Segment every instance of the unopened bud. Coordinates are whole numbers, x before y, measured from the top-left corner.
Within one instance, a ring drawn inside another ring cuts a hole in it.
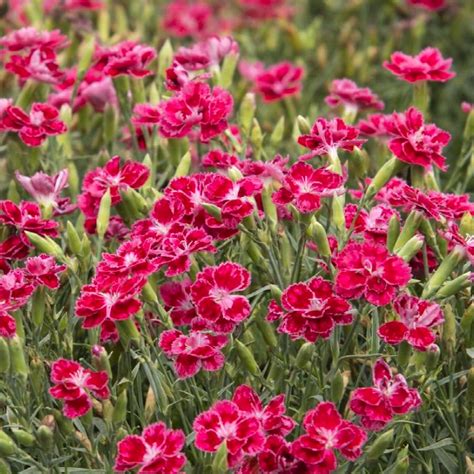
[[[446,304],[444,307],[444,311],[445,321],[443,325],[442,336],[442,340],[448,354],[451,356],[455,353],[456,345],[456,317],[454,312],[450,304]]]
[[[10,367],[10,354],[8,345],[5,338],[1,337],[0,338],[0,374],[2,373],[6,373],[9,371]]]
[[[283,138],[285,127],[285,120],[284,116],[282,116],[277,123],[270,137],[270,143],[274,146],[276,146],[280,144]]]
[[[301,369],[303,369],[309,361],[311,361],[315,351],[315,344],[310,342],[305,342],[300,348],[297,354],[296,359],[296,366]]]
[[[53,448],[54,442],[54,434],[52,430],[49,426],[45,425],[41,425],[37,430],[36,435],[38,442],[40,446],[43,450],[48,451]]]
[[[192,159],[191,154],[188,150],[181,159],[176,169],[174,176],[175,178],[178,177],[187,176],[189,173],[191,166]]]
[[[116,322],[116,324],[119,334],[121,342],[124,347],[128,347],[132,343],[138,343],[141,337],[139,332],[133,320],[131,319],[127,319],[125,320],[121,320]]]
[[[39,251],[47,254],[53,256],[59,260],[63,261],[65,260],[65,256],[62,250],[56,242],[49,237],[44,237],[34,233],[28,231],[24,231],[30,241]]]
[[[409,262],[420,250],[423,246],[424,242],[424,237],[421,235],[415,235],[402,246],[396,253],[396,254],[406,262]]]
[[[228,466],[227,457],[228,455],[227,450],[227,446],[226,442],[222,442],[219,448],[215,454],[214,457],[211,468],[211,474],[220,474],[228,472]]]
[[[11,365],[10,367],[11,373],[19,376],[26,379],[29,373],[29,369],[26,362],[24,350],[22,342],[18,336],[14,336],[14,337],[8,340]]]
[[[331,255],[331,251],[325,228],[314,218],[313,218],[307,230],[307,234],[310,239],[316,243],[319,254],[325,257],[329,257]]]
[[[255,93],[248,92],[244,97],[241,103],[239,111],[239,117],[240,127],[242,132],[246,137],[250,133],[256,108]]]
[[[447,282],[438,290],[436,294],[436,298],[447,298],[454,295],[458,293],[464,289],[469,288],[472,284],[471,277],[472,279],[472,272],[468,272],[463,274],[452,280]]]
[[[17,428],[12,428],[11,430],[16,440],[21,446],[30,447],[34,446],[36,442],[36,439],[34,435],[28,432],[23,429]]]
[[[253,375],[258,375],[260,372],[260,370],[251,351],[241,342],[239,340],[235,340],[234,342],[237,353],[241,361],[246,369]]]
[[[387,448],[391,447],[393,442],[393,436],[395,430],[391,429],[383,433],[377,437],[377,438],[367,451],[367,459],[372,460],[376,460],[382,456]]]
[[[400,221],[398,215],[394,214],[390,219],[389,222],[387,236],[387,247],[390,252],[393,252],[395,244],[400,234]]]
[[[411,211],[407,218],[398,238],[394,246],[394,251],[396,252],[400,249],[414,236],[420,225],[422,218],[422,214],[415,210]]]
[[[124,422],[126,418],[127,410],[128,399],[127,394],[127,390],[123,389],[119,395],[115,404],[114,410],[113,411],[113,415],[112,419],[114,424],[120,424]]]
[[[372,197],[397,173],[401,166],[400,162],[397,158],[393,157],[385,163],[379,170],[371,182],[367,189],[366,194],[368,197]]]
[[[109,225],[111,205],[111,196],[110,189],[108,189],[104,194],[101,199],[98,213],[97,218],[97,225],[96,227],[97,233],[100,239],[103,239],[107,230]]]
[[[301,134],[303,135],[310,134],[311,130],[311,126],[306,118],[298,114],[297,118],[297,122],[298,128]]]
[[[7,457],[12,455],[16,453],[18,448],[17,447],[17,446],[11,437],[7,435],[4,431],[0,430],[0,456],[3,457]]]
[[[344,392],[345,388],[344,379],[342,374],[340,370],[337,370],[331,382],[331,399],[334,403],[338,403],[342,399]]]

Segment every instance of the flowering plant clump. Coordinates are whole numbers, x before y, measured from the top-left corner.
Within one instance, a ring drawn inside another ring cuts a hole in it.
[[[0,10],[0,473],[73,473],[210,474],[449,473],[474,472],[471,444],[474,409],[474,305],[472,295],[474,252],[474,98],[468,85],[474,66],[471,41],[472,11],[460,0],[400,0],[396,2],[291,2],[287,0],[152,0],[114,2],[103,0],[6,0]]]

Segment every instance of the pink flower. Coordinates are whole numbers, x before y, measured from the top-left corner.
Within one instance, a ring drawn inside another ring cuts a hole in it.
[[[384,140],[387,140],[390,136],[389,125],[392,120],[392,114],[369,114],[366,118],[359,121],[357,127],[362,135],[373,137],[379,137]]]
[[[175,282],[169,281],[162,284],[159,289],[160,295],[164,303],[165,308],[169,313],[174,325],[176,326],[189,325],[197,315],[196,310],[191,298],[190,289],[192,283],[190,279],[185,279],[179,282]]]
[[[329,473],[337,469],[337,462],[334,450],[338,450],[344,458],[353,461],[360,457],[362,453],[362,447],[367,438],[366,432],[352,423],[343,419],[332,402],[321,402],[313,409],[307,412],[302,423],[307,433],[294,440],[291,449],[293,455],[313,468],[314,472]]]
[[[216,452],[221,444],[225,441],[228,454],[229,467],[233,467],[242,459],[244,455],[252,455],[258,453],[261,449],[264,439],[259,421],[254,417],[240,410],[236,404],[230,401],[224,400],[214,404],[212,408],[198,415],[194,421],[193,425],[193,429],[195,433],[195,444],[198,449],[207,452]]]
[[[383,66],[397,76],[406,81],[412,83],[420,81],[430,81],[445,82],[453,78],[456,74],[450,70],[452,63],[452,59],[444,59],[437,48],[428,47],[423,50],[416,56],[410,56],[400,52],[396,52],[391,55],[390,61],[384,61]]]
[[[237,325],[249,317],[251,308],[247,297],[232,294],[247,289],[250,285],[250,273],[242,266],[236,263],[230,262],[226,262],[217,266],[207,267],[197,275],[195,283],[191,286],[191,293],[198,315],[206,321],[211,329],[217,332],[224,333],[232,332]]]
[[[14,318],[10,315],[4,311],[0,311],[0,337],[6,338],[8,339],[13,338],[16,334],[16,322]]]
[[[272,321],[282,319],[278,331],[284,333],[289,334],[292,339],[304,339],[309,342],[314,342],[319,338],[328,338],[336,325],[346,325],[352,323],[353,315],[350,304],[344,299],[335,295],[331,283],[320,277],[316,277],[305,283],[294,283],[284,290],[281,299],[282,310],[273,300],[270,305],[268,319]]]
[[[344,192],[343,184],[345,179],[340,175],[325,168],[314,169],[311,165],[301,162],[292,165],[284,179],[282,187],[272,195],[272,199],[276,204],[285,205],[292,202],[301,213],[310,213],[319,209],[321,205],[321,198],[335,196]]]
[[[191,262],[190,257],[193,253],[202,252],[216,252],[217,250],[212,243],[212,238],[202,229],[193,228],[182,231],[168,234],[163,239],[161,243],[159,253],[156,259],[156,263],[161,267],[167,264],[167,269],[165,273],[167,277],[175,276],[187,272],[191,267]]]
[[[357,147],[361,147],[366,140],[358,138],[359,132],[356,128],[348,125],[340,118],[335,118],[329,121],[324,118],[318,118],[313,125],[310,134],[299,136],[298,143],[302,146],[312,150],[310,153],[299,158],[301,160],[306,160],[316,156],[336,154],[339,148],[351,152]]]
[[[6,109],[3,124],[7,130],[18,132],[20,138],[25,145],[32,147],[38,147],[45,141],[47,137],[61,134],[66,132],[67,127],[59,118],[59,111],[50,105],[39,103],[35,103],[31,107],[30,114],[25,113],[22,109],[16,106],[11,106]]]
[[[393,306],[400,319],[388,322],[380,326],[378,333],[381,338],[386,342],[390,344],[398,344],[405,340],[413,347],[420,351],[426,351],[435,342],[436,336],[430,328],[443,324],[444,318],[441,308],[438,304],[429,302],[407,294],[403,294],[395,299]]]
[[[63,169],[53,176],[50,176],[42,172],[36,172],[33,176],[29,177],[21,175],[17,170],[15,174],[17,180],[28,193],[41,205],[48,207],[58,208],[61,199],[60,196],[62,190],[68,187],[68,182],[69,174],[67,169]]]
[[[0,276],[0,312],[8,312],[16,310],[25,305],[35,290],[35,284],[30,281],[26,276],[24,270],[18,269],[14,269],[8,273]]]
[[[39,31],[32,27],[26,27],[15,30],[0,38],[0,45],[11,52],[24,51],[28,51],[32,49],[37,49],[48,48],[56,51],[65,47],[69,41],[67,37],[60,32],[60,30],[46,31]]]
[[[33,49],[27,56],[11,55],[9,60],[5,65],[6,70],[19,77],[21,85],[29,79],[48,84],[56,84],[64,78],[64,72],[60,68],[57,62],[56,54],[52,49],[44,48],[39,49]]]
[[[276,101],[297,94],[301,91],[304,71],[302,67],[298,67],[287,61],[286,61],[269,66],[257,74],[254,80],[256,92],[263,96],[264,101],[269,102]]]
[[[55,385],[48,390],[53,398],[64,400],[63,414],[69,418],[74,418],[82,416],[89,412],[92,407],[92,396],[102,399],[107,399],[110,395],[108,387],[109,378],[105,371],[95,372],[89,369],[85,369],[75,361],[63,359],[58,359],[51,365],[51,380]]]
[[[390,132],[393,136],[388,144],[390,151],[400,160],[407,163],[421,166],[427,169],[431,166],[434,165],[446,172],[445,157],[441,155],[443,148],[449,143],[451,136],[449,133],[439,128],[434,124],[425,124],[422,113],[412,106],[405,113],[394,113],[388,128]]]
[[[288,18],[292,12],[292,9],[286,5],[286,0],[239,0],[239,3],[243,9],[243,19],[268,20],[274,18]]]
[[[466,102],[468,101],[463,101],[461,104],[461,109],[464,113],[469,114],[473,109],[474,111],[474,103]]]
[[[129,319],[141,309],[142,305],[138,297],[146,282],[144,278],[140,276],[134,276],[128,279],[119,279],[110,283],[106,286],[94,280],[89,284],[82,287],[80,295],[76,302],[75,311],[77,317],[83,320],[81,325],[86,329],[90,329],[101,325],[105,320],[110,319],[114,321]]]
[[[134,125],[139,126],[145,126],[145,127],[157,125],[160,120],[160,112],[159,107],[147,104],[136,104],[134,108],[133,113],[132,121]]]
[[[181,453],[185,443],[185,434],[180,430],[176,430],[168,429],[162,421],[148,426],[144,430],[142,436],[134,435],[128,435],[118,443],[117,448],[118,453],[114,470],[119,472],[130,471],[140,467],[138,474],[179,474],[186,461],[185,455]]]
[[[448,242],[450,249],[454,247],[459,250],[472,265],[474,265],[474,235],[462,234],[459,229],[458,225],[453,223],[449,223],[447,230],[440,232],[443,236]]]
[[[372,92],[369,88],[359,88],[356,83],[348,79],[337,79],[332,81],[331,85],[329,89],[330,94],[325,98],[325,102],[331,107],[334,108],[342,105],[349,110],[371,109],[381,110],[385,107],[383,101],[379,100],[378,96]]]
[[[395,296],[398,290],[407,284],[411,277],[411,271],[409,265],[397,256],[389,254],[388,250],[383,246],[372,242],[360,243],[352,241],[343,249],[335,259],[335,264],[338,270],[336,278],[336,291],[341,297],[355,299],[364,296],[368,302],[377,306],[387,305]]]
[[[242,412],[254,417],[260,421],[264,433],[268,435],[278,435],[285,436],[291,432],[295,427],[296,423],[292,418],[285,415],[285,394],[274,396],[265,407],[257,394],[249,385],[240,385],[235,391],[232,400]]]
[[[228,342],[227,336],[221,335],[213,335],[205,332],[197,331],[191,331],[188,336],[175,329],[163,331],[160,337],[159,346],[167,356],[173,359],[175,371],[179,378],[184,379],[193,376],[202,369],[208,371],[218,371],[224,366],[225,358],[221,350]]]
[[[408,413],[418,408],[421,404],[421,398],[417,390],[409,388],[405,379],[401,374],[393,376],[389,366],[383,359],[379,359],[373,366],[373,376],[374,387],[357,388],[351,393],[350,406],[351,410],[356,414],[361,416],[361,423],[367,429],[377,431],[383,428],[396,415],[400,415]]]
[[[121,75],[127,75],[139,78],[152,74],[152,71],[145,68],[156,58],[156,50],[150,46],[138,44],[133,41],[124,41],[116,45],[108,48],[99,47],[96,52],[96,61],[95,66],[98,70],[102,70],[105,75],[113,77]]]
[[[161,118],[159,126],[161,134],[167,138],[178,138],[186,136],[196,127],[200,129],[199,139],[203,142],[207,142],[228,128],[227,118],[231,115],[233,104],[232,96],[224,89],[217,87],[211,90],[210,85],[199,82],[189,82],[173,97],[160,103]]]
[[[55,221],[42,219],[40,207],[35,203],[26,201],[21,201],[19,205],[8,200],[0,201],[0,223],[5,225],[16,232],[0,245],[0,256],[7,258],[23,258],[27,255],[31,245],[25,231],[33,232],[39,235],[44,236],[54,237],[58,235],[58,225]],[[11,252],[5,252],[8,248]]]
[[[207,3],[200,1],[189,2],[185,0],[174,0],[167,5],[163,21],[163,28],[171,35],[177,37],[184,37],[188,36],[197,37],[202,36],[210,31],[210,26],[213,13],[212,9]]]
[[[437,11],[442,9],[446,7],[446,1],[444,0],[407,0],[407,2],[411,5],[431,11]]]
[[[234,165],[238,165],[239,159],[236,155],[230,154],[218,149],[213,149],[203,156],[201,163],[203,167],[212,167],[220,169],[227,169]]]
[[[68,268],[64,265],[57,265],[54,258],[45,254],[42,254],[36,257],[31,257],[26,260],[25,265],[25,273],[28,278],[37,285],[43,285],[51,289],[58,289],[60,282],[58,274],[64,272]]]

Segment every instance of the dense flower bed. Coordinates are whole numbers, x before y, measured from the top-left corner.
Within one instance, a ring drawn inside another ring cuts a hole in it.
[[[472,12],[464,1],[304,1],[266,0],[200,1],[12,0],[4,2],[0,24],[0,417],[0,472],[132,472],[162,474],[205,472],[250,474],[474,472],[474,460],[469,449],[474,401],[474,306],[472,299],[474,248],[474,207],[469,194],[474,188],[474,100],[467,80],[472,78]]]

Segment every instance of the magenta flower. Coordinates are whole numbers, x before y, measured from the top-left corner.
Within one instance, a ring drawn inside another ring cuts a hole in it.
[[[361,423],[367,429],[377,431],[381,429],[397,415],[407,414],[420,406],[422,401],[420,396],[417,390],[409,388],[403,375],[399,374],[393,376],[389,366],[383,359],[379,359],[373,366],[373,376],[374,387],[369,387],[357,388],[351,393],[350,406],[351,410],[356,414],[361,416]]]
[[[69,41],[67,37],[60,32],[60,30],[46,31],[39,31],[33,27],[25,27],[13,31],[6,35],[0,38],[0,46],[2,46],[10,52],[27,51],[34,49],[41,49],[46,48],[56,51],[65,47]]]
[[[337,468],[337,462],[334,450],[338,450],[344,458],[353,461],[360,457],[362,453],[362,447],[367,438],[365,431],[352,423],[343,419],[332,402],[321,402],[313,409],[307,412],[302,423],[307,433],[298,438],[292,443],[291,452],[296,458],[311,466],[310,472],[330,473]]]
[[[395,311],[401,319],[388,322],[380,326],[378,333],[382,340],[390,344],[399,344],[404,340],[408,342],[411,346],[420,351],[425,351],[429,349],[435,341],[436,337],[431,328],[435,326],[438,326],[444,322],[444,317],[441,309],[438,304],[423,300],[407,294],[403,294],[396,298],[393,305]]]
[[[382,110],[384,107],[384,103],[368,88],[360,88],[354,81],[347,79],[337,79],[332,81],[329,91],[329,95],[325,98],[325,102],[332,108],[343,106],[345,109],[356,112],[362,109],[371,109]]]
[[[407,0],[407,3],[414,6],[425,9],[429,11],[437,11],[442,9],[446,7],[446,0]]]
[[[437,48],[428,47],[423,50],[416,56],[410,56],[400,52],[396,52],[391,55],[390,61],[384,61],[383,66],[398,77],[408,82],[413,83],[420,81],[428,81],[445,82],[453,78],[456,74],[450,70],[452,63],[452,59],[444,59]]]
[[[292,165],[284,179],[282,187],[272,195],[272,199],[276,204],[283,205],[293,203],[300,213],[310,213],[319,209],[321,205],[321,198],[335,196],[344,192],[343,184],[345,179],[340,175],[325,168],[314,169],[311,165],[301,162]]]
[[[58,359],[51,365],[51,380],[55,385],[48,390],[53,398],[64,400],[63,414],[69,418],[74,418],[82,416],[89,412],[92,407],[92,396],[101,399],[107,399],[110,395],[108,387],[109,378],[105,371],[95,372],[89,369],[85,369],[75,361],[63,359]]]
[[[118,452],[114,469],[115,471],[120,472],[130,471],[139,468],[138,474],[178,474],[182,472],[181,469],[186,463],[186,456],[181,452],[185,443],[185,434],[180,430],[176,430],[168,429],[163,422],[158,422],[146,427],[141,435],[128,435],[118,443],[117,448]]]
[[[42,285],[50,289],[58,289],[60,284],[59,274],[66,270],[66,265],[57,265],[54,258],[45,254],[42,254],[36,257],[30,257],[25,262],[25,275],[36,285]]]
[[[310,134],[299,136],[298,143],[302,146],[311,150],[311,153],[301,156],[299,160],[308,160],[315,156],[328,155],[334,155],[338,149],[342,149],[351,152],[355,149],[353,148],[362,146],[366,139],[358,139],[359,132],[356,128],[348,125],[340,118],[335,118],[331,120],[327,120],[324,118],[318,118],[312,126]]]
[[[195,37],[199,37],[209,33],[213,14],[211,6],[202,1],[196,1],[190,2],[186,0],[175,0],[167,4],[163,22],[163,26],[167,33],[176,37],[184,37],[188,36]]]
[[[399,289],[407,284],[411,277],[411,271],[409,265],[397,256],[391,255],[385,247],[373,242],[359,243],[352,241],[339,253],[334,262],[338,270],[336,278],[336,293],[345,298],[354,299],[364,296],[368,302],[377,306],[387,305],[395,296]]]
[[[10,315],[4,311],[0,311],[0,337],[9,339],[13,338],[16,334],[16,322],[14,318]]]
[[[185,279],[179,282],[168,281],[162,284],[159,289],[160,295],[164,303],[165,308],[169,313],[174,325],[176,326],[189,325],[197,315],[194,303],[191,298],[190,289],[192,283],[190,279]]]

